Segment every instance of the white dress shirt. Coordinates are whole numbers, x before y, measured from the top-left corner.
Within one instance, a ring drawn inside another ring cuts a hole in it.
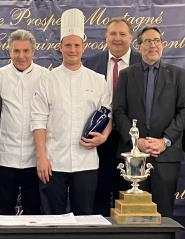
[[[36,166],[35,150],[32,133],[30,130],[30,121],[31,111],[30,113],[31,100],[34,88],[42,74],[49,71],[41,66],[32,63],[29,68],[22,72],[17,70],[12,63],[11,63],[1,68],[0,69],[0,94],[2,98],[2,110],[0,122],[0,165],[15,168],[26,168]]]
[[[47,156],[51,163],[53,171],[70,172],[97,169],[99,165],[99,160],[96,148],[91,149],[87,149],[79,144],[83,129],[87,120],[91,114],[102,106],[104,106],[110,109],[111,99],[104,76],[97,73],[83,66],[81,66],[79,70],[73,71],[69,70],[63,64],[53,70],[48,74],[47,78],[42,80],[38,89],[34,94],[32,108],[32,120],[31,124],[32,130],[37,129],[46,129],[47,133],[46,140],[46,144]]]
[[[114,61],[110,58],[115,57],[110,52],[109,50],[109,57],[107,67],[107,80],[106,78],[108,85],[109,89],[113,94],[113,75]],[[131,49],[130,47],[126,54],[119,58],[120,59],[122,60],[118,62],[118,72],[123,69],[127,68],[129,66],[130,58]]]

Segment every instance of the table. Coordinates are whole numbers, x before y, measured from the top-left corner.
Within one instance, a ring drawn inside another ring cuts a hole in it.
[[[113,222],[111,218],[106,218],[114,224],[110,226],[51,226],[49,227],[45,226],[41,227],[25,226],[0,226],[0,239],[180,239],[180,233],[184,227],[177,222],[169,218],[165,217],[162,220],[162,224],[144,225],[119,225]]]

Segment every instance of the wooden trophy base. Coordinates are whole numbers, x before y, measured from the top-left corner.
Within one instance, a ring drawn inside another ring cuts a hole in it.
[[[150,193],[146,192],[135,194],[131,194],[124,191],[120,191],[119,193],[120,195],[119,200],[115,200],[115,208],[111,208],[111,216],[117,223],[118,224],[160,224],[161,222],[161,216],[162,215],[157,212],[157,206],[156,204],[152,202],[152,196]]]

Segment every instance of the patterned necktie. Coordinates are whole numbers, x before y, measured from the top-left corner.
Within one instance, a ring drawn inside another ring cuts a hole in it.
[[[113,93],[115,90],[117,85],[118,75],[118,62],[122,60],[117,58],[112,57],[111,59],[114,61],[113,74]]]
[[[146,122],[147,128],[150,128],[150,121],[151,111],[152,107],[153,99],[155,84],[155,79],[154,68],[152,65],[150,68],[149,66],[148,77],[147,83],[146,96]]]

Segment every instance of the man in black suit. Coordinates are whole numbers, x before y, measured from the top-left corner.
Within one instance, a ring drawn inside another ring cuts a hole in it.
[[[127,152],[131,150],[131,141],[129,133],[132,123],[132,119],[137,119],[137,124],[140,134],[138,141],[138,147],[142,152],[149,153],[150,157],[146,160],[153,164],[154,168],[151,172],[151,176],[142,185],[144,189],[152,193],[153,200],[158,206],[158,211],[164,216],[173,217],[174,198],[180,166],[180,162],[183,158],[182,143],[182,133],[185,127],[185,70],[169,64],[164,64],[161,60],[163,49],[162,39],[160,30],[155,26],[145,26],[138,34],[137,39],[140,52],[142,56],[142,62],[134,65],[120,72],[117,89],[113,104],[113,116],[118,130],[120,134],[120,138],[118,152],[119,157],[122,152]],[[152,78],[154,83],[152,93],[150,85]],[[151,68],[153,72],[151,76]]]
[[[118,17],[111,19],[107,26],[107,30],[105,36],[108,49],[84,60],[84,65],[87,67],[99,73],[104,74],[110,89],[113,95],[113,73],[114,63],[112,59],[113,58],[119,59],[118,66],[118,71],[127,67],[130,65],[141,61],[141,57],[139,53],[130,48],[133,39],[132,34],[132,28],[129,22],[128,22],[123,18]],[[112,192],[113,199],[118,198],[118,194],[120,189],[127,189],[126,182],[121,178],[117,169],[119,162],[116,156],[117,149],[119,138],[118,132],[114,128],[109,136],[108,140],[102,145],[98,147],[98,152],[100,160],[98,180],[97,190],[95,200],[94,214],[101,214],[104,216],[110,216],[110,211],[111,194]]]

